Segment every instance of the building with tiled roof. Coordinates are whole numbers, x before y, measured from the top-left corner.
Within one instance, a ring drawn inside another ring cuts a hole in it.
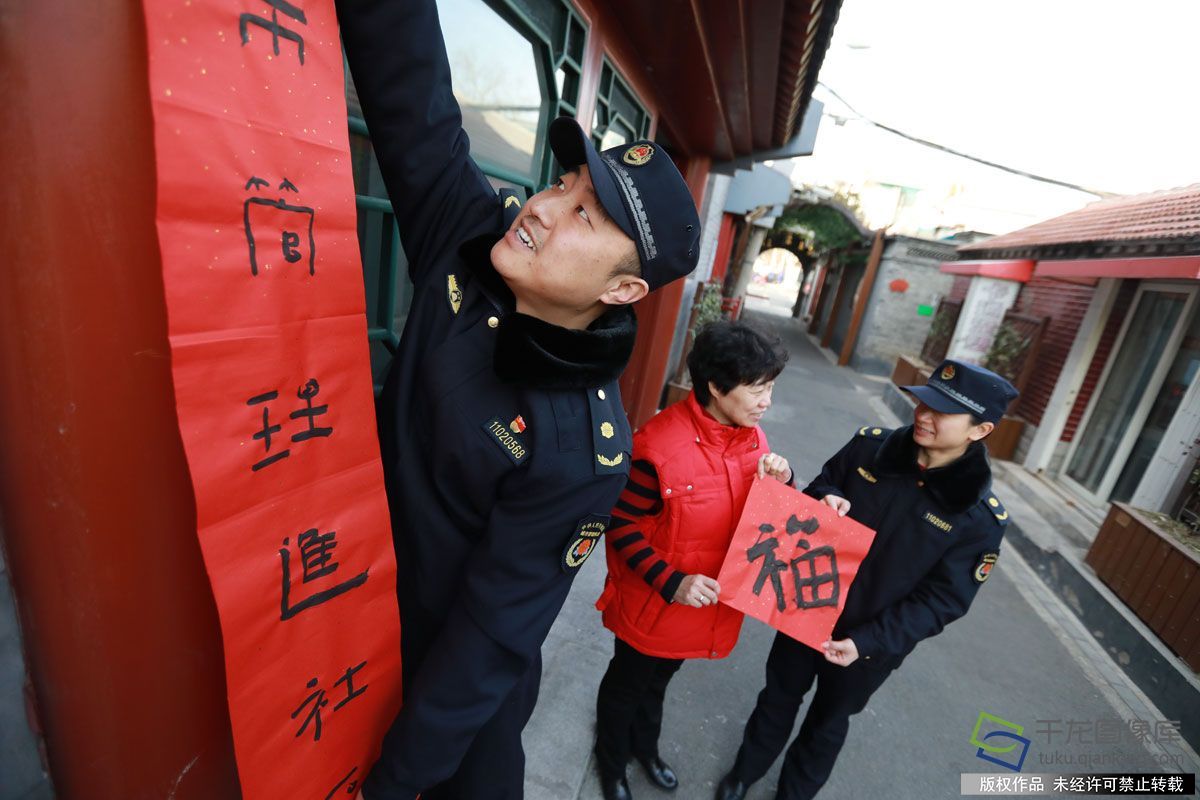
[[[960,258],[1023,258],[1056,259],[1109,255],[1146,256],[1200,254],[1200,183],[1189,186],[1130,196],[1124,196],[1100,200],[1076,211],[1009,233],[959,247]]]

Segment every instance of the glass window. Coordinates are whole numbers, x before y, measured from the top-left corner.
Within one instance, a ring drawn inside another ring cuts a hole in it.
[[[532,179],[537,172],[537,153],[538,135],[544,104],[544,93],[535,46],[481,0],[438,0],[453,80],[454,93],[462,109],[464,126],[471,138],[473,155],[485,170]]]
[[[1143,293],[1128,327],[1119,351],[1116,355],[1067,470],[1068,475],[1089,491],[1097,492],[1113,465],[1112,461],[1146,391],[1158,363],[1157,359],[1147,358],[1146,353],[1162,353],[1188,300],[1186,293],[1152,289]]]

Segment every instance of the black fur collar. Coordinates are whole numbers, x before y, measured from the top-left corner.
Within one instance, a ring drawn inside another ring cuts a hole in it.
[[[961,513],[979,501],[991,487],[991,472],[984,442],[974,442],[960,458],[948,465],[923,471],[925,487],[939,503],[954,513]],[[881,474],[903,475],[921,473],[917,463],[917,446],[912,437],[912,425],[891,432],[876,453],[874,464]]]
[[[625,306],[612,307],[585,330],[567,329],[515,311],[515,298],[490,262],[490,251],[496,240],[495,235],[469,240],[460,250],[485,294],[502,310],[507,312],[498,330],[494,354],[494,367],[497,375],[505,382],[531,388],[553,390],[589,388],[607,384],[619,378],[630,359],[636,338],[637,320],[632,308]]]
[[[618,378],[629,361],[636,337],[636,317],[629,306],[613,307],[584,330],[563,328],[524,314],[514,312],[507,316],[498,330],[495,353],[496,374],[505,382],[542,389],[563,389],[588,388],[604,385]]]

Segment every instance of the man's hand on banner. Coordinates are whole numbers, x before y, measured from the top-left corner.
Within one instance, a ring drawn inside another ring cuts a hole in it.
[[[683,578],[676,591],[673,599],[677,603],[694,607],[704,607],[716,603],[720,592],[720,585],[716,579],[700,574],[693,574]]]
[[[846,639],[835,641],[827,641],[823,643],[824,655],[828,662],[844,667],[849,665],[858,659],[859,655],[857,648],[852,639]]]
[[[774,453],[767,453],[760,458],[758,465],[757,473],[759,478],[770,476],[786,484],[792,477],[792,471],[786,458]]]
[[[834,495],[826,495],[821,501],[837,510],[839,516],[846,516],[850,510],[851,504],[847,499]]]

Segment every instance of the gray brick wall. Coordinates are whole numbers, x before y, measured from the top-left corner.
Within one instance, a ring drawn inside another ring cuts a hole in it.
[[[887,238],[872,294],[868,302],[850,365],[862,373],[890,376],[898,356],[905,354],[915,355],[920,352],[933,318],[918,315],[919,305],[936,306],[939,299],[949,293],[954,276],[940,272],[940,264],[955,259],[955,248],[952,244],[895,235]],[[908,288],[902,292],[893,291],[889,286],[895,280],[907,280]]]

